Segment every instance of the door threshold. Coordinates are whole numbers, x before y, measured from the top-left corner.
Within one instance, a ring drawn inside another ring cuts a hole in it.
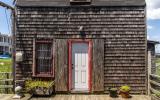
[[[89,93],[89,90],[78,90],[75,89],[71,90],[71,93]]]

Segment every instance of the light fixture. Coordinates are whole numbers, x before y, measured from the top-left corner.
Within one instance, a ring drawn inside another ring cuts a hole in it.
[[[83,26],[79,26],[78,32],[79,30],[80,34],[82,37],[83,39],[86,35],[84,29],[84,27]]]
[[[83,31],[83,26],[80,26],[79,29],[79,31]]]

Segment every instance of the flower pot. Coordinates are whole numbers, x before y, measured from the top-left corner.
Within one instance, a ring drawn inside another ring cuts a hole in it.
[[[116,89],[109,89],[109,93],[110,97],[114,97],[112,98],[118,97],[118,90]]]
[[[33,89],[32,89],[31,93],[34,95],[43,96],[48,96],[52,95],[53,91],[54,91],[52,87],[48,88],[41,87],[37,87]]]
[[[27,81],[26,84],[26,91],[30,93],[31,95],[44,96],[48,96],[52,95],[52,94],[54,91],[54,83],[52,80],[51,82],[45,81]]]
[[[129,91],[125,92],[120,91],[120,94],[122,98],[130,98],[131,97]]]

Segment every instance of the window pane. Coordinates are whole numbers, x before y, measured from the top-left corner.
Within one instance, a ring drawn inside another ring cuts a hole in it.
[[[52,44],[50,43],[38,43],[36,46],[36,73],[39,74],[47,74],[52,72],[52,51],[51,53],[52,49]]]

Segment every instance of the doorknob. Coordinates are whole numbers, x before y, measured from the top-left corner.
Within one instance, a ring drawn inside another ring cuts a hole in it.
[[[74,69],[73,65],[75,64],[72,64],[72,69]]]

